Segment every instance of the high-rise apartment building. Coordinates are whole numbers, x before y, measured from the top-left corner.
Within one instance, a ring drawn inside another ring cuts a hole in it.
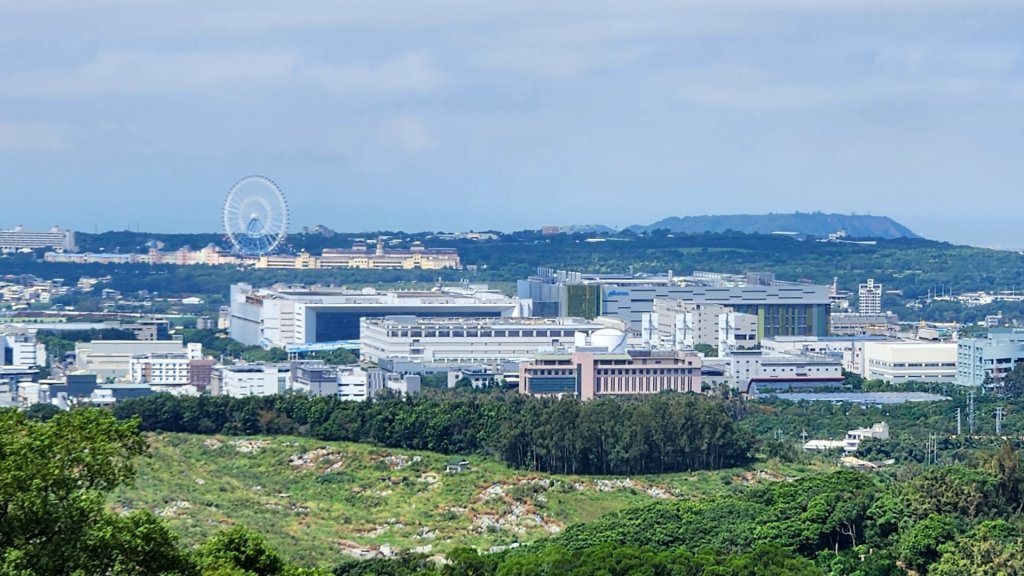
[[[867,284],[859,284],[858,297],[858,311],[862,314],[872,314],[876,315],[881,314],[882,310],[881,302],[882,300],[882,292],[883,286],[879,283],[875,283],[874,279],[868,279]]]

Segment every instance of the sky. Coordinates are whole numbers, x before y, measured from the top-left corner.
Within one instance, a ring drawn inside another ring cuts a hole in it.
[[[1024,249],[1024,3],[1019,0],[777,0],[563,1],[397,0],[377,1],[183,0],[0,0],[0,228],[62,226],[78,230],[219,231],[223,201],[236,180],[258,173],[274,179],[288,198],[292,230],[321,223],[339,231],[524,229],[550,225],[597,223],[618,227],[684,215],[812,211],[888,215],[928,238],[985,246]]]

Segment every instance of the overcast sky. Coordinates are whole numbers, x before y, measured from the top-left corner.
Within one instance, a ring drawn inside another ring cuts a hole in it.
[[[290,200],[293,228],[321,223],[339,230],[522,229],[549,224],[594,223],[623,226],[675,215],[815,211],[890,215],[926,237],[982,245],[1024,248],[1024,3],[1020,0],[674,0],[661,2],[420,0],[285,2],[278,0],[0,0],[0,227],[60,225],[82,230],[217,231],[223,199],[234,182],[250,173],[276,179]]]

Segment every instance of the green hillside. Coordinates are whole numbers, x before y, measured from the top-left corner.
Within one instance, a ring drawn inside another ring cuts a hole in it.
[[[297,563],[329,566],[337,563],[344,555],[369,556],[388,548],[440,554],[463,544],[483,549],[529,541],[560,532],[568,525],[594,520],[607,513],[652,501],[742,490],[744,486],[809,472],[808,468],[772,471],[732,470],[629,479],[555,476],[518,472],[492,461],[470,458],[470,471],[447,474],[444,467],[452,458],[437,454],[282,436],[258,438],[161,434],[149,436],[152,456],[141,460],[136,485],[116,491],[110,499],[115,510],[149,509],[164,517],[188,543],[199,543],[227,525],[243,524],[262,533],[275,548]]]

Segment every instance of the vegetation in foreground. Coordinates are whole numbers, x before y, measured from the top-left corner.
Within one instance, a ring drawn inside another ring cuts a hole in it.
[[[739,469],[643,477],[603,477],[557,476],[513,470],[491,459],[469,456],[469,470],[447,474],[446,464],[463,460],[435,453],[383,448],[289,436],[241,437],[149,434],[150,457],[139,459],[137,483],[114,490],[109,502],[116,511],[145,510],[161,516],[188,544],[201,543],[226,527],[242,524],[266,536],[268,542],[291,561],[331,565],[346,555],[367,557],[386,551],[418,551],[428,555],[447,554],[459,546],[483,550],[532,542],[559,533],[575,523],[595,521],[608,513],[660,500],[705,496],[741,490],[748,485],[814,472],[809,466],[759,466],[755,469]]]
[[[1024,502],[1024,471],[1020,454],[1008,441],[978,469],[955,466],[906,467],[878,477],[844,470],[790,481],[771,482],[740,492],[727,491],[707,498],[659,501],[619,512],[523,547],[486,555],[468,548],[451,549],[443,566],[420,555],[404,555],[394,560],[339,560],[333,574],[515,575],[540,574],[861,574],[1024,574],[1024,536],[1021,531]],[[119,422],[101,409],[80,409],[40,422],[14,411],[0,411],[0,558],[2,575],[276,575],[321,574],[325,572],[288,563],[258,534],[237,525],[223,530],[196,547],[186,548],[163,520],[149,511],[110,512],[104,496],[134,479],[134,463],[147,447],[135,421]]]

